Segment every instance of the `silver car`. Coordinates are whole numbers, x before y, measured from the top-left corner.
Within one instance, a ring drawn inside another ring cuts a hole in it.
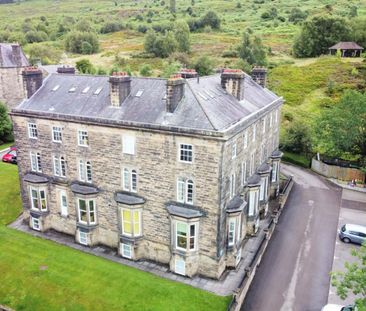
[[[339,237],[343,242],[348,243],[352,242],[353,243],[361,244],[366,241],[366,228],[365,226],[350,224],[346,224],[341,227],[341,228],[339,232]]]

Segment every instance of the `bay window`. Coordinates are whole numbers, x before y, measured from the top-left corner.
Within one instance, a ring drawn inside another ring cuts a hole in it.
[[[141,228],[141,210],[137,209],[128,209],[124,208],[121,210],[121,214],[122,234],[124,235],[133,237],[140,236],[142,231]]]
[[[253,216],[257,214],[258,212],[259,198],[258,188],[254,188],[249,190],[249,209],[248,214],[249,216]]]
[[[175,243],[176,249],[181,250],[188,251],[192,251],[197,249],[198,224],[196,223],[190,224],[192,223],[188,223],[177,221],[176,220],[175,227]]]
[[[35,188],[31,187],[30,190],[31,207],[33,210],[46,211],[47,211],[47,207],[46,190],[44,189]]]
[[[78,199],[78,219],[80,223],[87,224],[89,225],[96,224],[96,213],[95,200],[93,199]]]

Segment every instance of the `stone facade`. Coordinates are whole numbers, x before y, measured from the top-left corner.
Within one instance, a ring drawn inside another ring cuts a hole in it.
[[[37,230],[45,231],[51,229],[75,236],[76,242],[93,246],[100,244],[119,249],[120,255],[136,260],[143,258],[169,265],[173,272],[190,276],[197,274],[218,279],[227,268],[235,268],[245,254],[241,254],[244,238],[256,232],[255,221],[264,214],[270,191],[278,182],[279,158],[272,159],[271,155],[278,149],[279,119],[282,101],[278,101],[216,136],[188,130],[181,131],[106,124],[39,113],[35,114],[13,110],[12,116],[16,141],[23,207],[30,226]],[[187,147],[192,158],[187,161],[181,161],[182,145]],[[79,130],[87,133],[87,146],[80,146]],[[88,208],[87,221],[82,221],[81,206],[85,201]],[[62,141],[55,141],[54,126],[62,132]],[[55,161],[62,158],[64,173],[57,171]],[[268,181],[256,183],[249,180],[257,174]],[[167,83],[168,95],[174,93],[174,83]],[[277,161],[276,175],[272,178],[271,167]],[[36,128],[36,137],[32,138],[30,126]],[[250,188],[256,193],[256,204],[250,194]],[[90,168],[81,168],[80,160]],[[86,170],[87,174],[82,182],[82,172]],[[185,189],[180,200],[181,186]],[[125,231],[134,232],[128,235]]]
[[[26,96],[23,86],[22,72],[25,67],[30,66],[26,58],[19,45],[15,44],[12,45],[8,44],[4,44],[0,43],[0,101],[5,103],[8,106],[9,110],[19,104]]]

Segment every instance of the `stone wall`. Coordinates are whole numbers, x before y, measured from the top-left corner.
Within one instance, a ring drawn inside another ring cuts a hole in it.
[[[20,103],[25,97],[22,75],[21,75],[23,68],[0,68],[0,101],[5,103],[8,107],[9,111]]]
[[[194,204],[205,212],[205,216],[200,219],[199,228],[199,273],[213,277],[218,277],[218,270],[222,263],[216,256],[217,221],[219,212],[218,195],[219,166],[222,142],[215,140],[178,136],[169,134],[85,125],[81,126],[75,123],[50,121],[40,119],[36,120],[13,116],[14,128],[18,153],[19,174],[22,185],[22,195],[25,212],[29,211],[29,186],[23,179],[24,175],[30,171],[30,151],[40,152],[42,160],[42,173],[53,180],[48,184],[48,205],[50,212],[43,225],[45,229],[52,228],[72,235],[76,233],[76,197],[70,189],[70,184],[78,179],[77,159],[91,160],[93,171],[93,185],[99,188],[100,192],[96,197],[98,221],[97,233],[93,235],[95,245],[101,243],[114,248],[118,247],[120,220],[118,216],[118,207],[114,197],[114,192],[122,190],[122,171],[124,167],[137,169],[138,175],[138,185],[137,194],[145,198],[147,202],[143,205],[142,224],[143,238],[136,251],[137,256],[165,263],[169,262],[171,255],[170,243],[171,239],[171,227],[169,215],[165,206],[166,202],[176,200],[176,181],[178,176],[192,178],[195,184]],[[67,178],[63,180],[53,178],[53,155],[65,156],[67,161]],[[178,148],[180,143],[192,144],[194,151],[193,164],[178,161]],[[126,132],[136,137],[136,155],[122,154],[122,136]],[[57,193],[60,188],[67,191],[69,214],[66,218],[61,216]],[[52,143],[52,125],[63,126],[63,144]],[[88,131],[89,147],[80,147],[77,143],[77,129],[84,129]],[[36,122],[38,129],[38,140],[28,139],[27,122]]]

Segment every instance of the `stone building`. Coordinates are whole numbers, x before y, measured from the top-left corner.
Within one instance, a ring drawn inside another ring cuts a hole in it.
[[[130,77],[123,72],[110,77],[100,76],[52,74],[45,79],[41,88],[30,90],[31,97],[12,111],[18,158],[21,192],[25,216],[31,228],[42,231],[51,229],[74,236],[77,243],[93,246],[100,244],[118,249],[120,255],[133,260],[146,259],[169,265],[172,272],[189,276],[197,274],[218,279],[227,268],[235,268],[244,255],[241,250],[248,237],[256,233],[260,218],[266,216],[269,197],[278,190],[281,154],[278,150],[280,111],[283,100],[253,80],[265,83],[263,68],[255,68],[252,77],[239,70],[225,70],[220,74],[197,78],[197,73],[187,70],[168,79]],[[37,69],[23,77],[33,79],[37,76]]]
[[[8,106],[9,110],[17,105],[25,98],[25,94],[23,84],[22,72],[25,67],[29,66],[29,63],[21,48],[19,44],[10,44],[0,43],[0,101],[5,103]]]

